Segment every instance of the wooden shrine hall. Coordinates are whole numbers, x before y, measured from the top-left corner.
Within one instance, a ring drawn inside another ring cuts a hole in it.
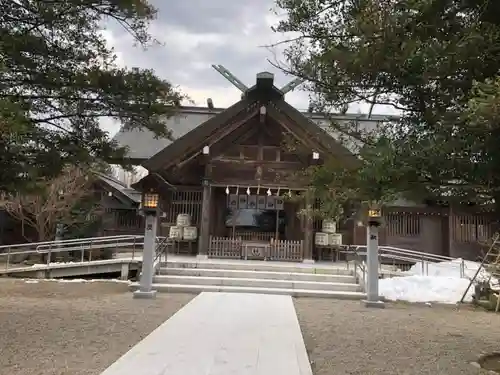
[[[296,80],[279,89],[274,84],[274,76],[269,73],[259,73],[253,87],[247,87],[220,65],[213,67],[243,92],[241,100],[227,109],[216,108],[209,98],[206,107],[181,107],[180,113],[165,121],[175,140],[158,137],[146,130],[122,129],[114,138],[117,143],[128,148],[128,155],[133,164],[144,166],[150,173],[132,187],[143,192],[153,190],[160,194],[163,213],[158,230],[159,235],[171,237],[175,244],[174,252],[211,257],[269,259],[294,261],[319,259],[326,247],[337,243],[362,245],[366,243],[366,229],[351,220],[333,225],[297,213],[313,202],[303,199],[299,203],[282,198],[288,193],[301,194],[307,187],[293,174],[325,158],[335,158],[346,165],[357,162],[356,157],[330,134],[329,122],[323,114],[298,111],[285,101],[284,95],[299,84]],[[380,233],[380,244],[474,260],[482,250],[478,242],[487,240],[495,230],[494,220],[489,213],[475,207],[455,207],[399,200],[384,207],[385,226]],[[103,229],[106,234],[140,233],[144,230],[141,218],[135,209],[111,209],[110,225]],[[355,121],[360,128],[368,130],[387,120],[387,116],[354,114],[331,115],[338,123]]]
[[[168,145],[142,164],[151,173],[134,186],[142,190],[154,190],[160,193],[164,215],[159,232],[178,240],[191,252],[215,257],[248,258],[258,258],[288,260],[312,259],[314,231],[312,218],[299,218],[298,212],[304,204],[294,203],[282,197],[289,192],[299,193],[306,188],[293,180],[293,174],[317,162],[326,155],[337,158],[348,164],[356,163],[356,157],[334,139],[329,133],[286,102],[283,91],[274,86],[272,73],[258,73],[254,86],[245,90],[240,101],[210,118]]]

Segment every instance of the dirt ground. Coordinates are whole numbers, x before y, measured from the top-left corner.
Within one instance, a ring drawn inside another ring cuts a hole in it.
[[[169,295],[161,294],[154,300],[133,300],[126,284],[109,282],[77,283],[62,283],[47,281],[41,281],[37,283],[26,283],[20,280],[0,279],[0,375],[97,375],[148,334],[192,299],[195,295],[175,294]]]
[[[322,299],[295,299],[295,306],[312,366],[314,375],[367,375],[372,374],[439,375],[482,374],[487,372],[473,367],[469,363],[477,360],[482,353],[500,352],[500,315],[481,311],[474,311],[468,307],[461,308],[458,312],[454,307],[438,306],[420,306],[405,304],[387,304],[385,309],[367,309],[358,302]]]

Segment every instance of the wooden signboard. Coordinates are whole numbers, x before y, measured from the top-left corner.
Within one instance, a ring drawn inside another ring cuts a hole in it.
[[[258,209],[266,209],[267,205],[266,204],[266,197],[264,196],[257,196],[257,205]]]
[[[276,210],[283,210],[284,208],[284,201],[283,197],[279,197],[278,195],[275,200],[275,206]]]
[[[242,194],[238,196],[238,208],[242,209],[243,208],[247,208],[248,198],[248,196],[246,194]]]
[[[268,196],[266,199],[266,209],[272,210],[275,209],[275,203],[276,197],[272,196]]]
[[[247,203],[248,201],[248,208],[253,209],[257,208],[257,196],[255,195],[249,195],[248,198]]]
[[[235,209],[239,208],[238,207],[238,195],[234,194],[230,194],[228,197],[228,208]]]

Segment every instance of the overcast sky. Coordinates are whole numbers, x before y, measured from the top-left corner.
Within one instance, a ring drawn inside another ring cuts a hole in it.
[[[282,40],[284,36],[273,32],[270,27],[277,24],[278,18],[272,11],[274,4],[274,0],[254,0],[250,1],[234,0],[151,0],[159,10],[158,18],[153,23],[150,29],[151,34],[164,45],[151,47],[147,50],[133,46],[133,42],[126,31],[115,26],[111,26],[104,32],[108,42],[115,48],[120,64],[130,67],[152,68],[159,75],[176,85],[199,105],[205,105],[208,97],[212,98],[216,107],[227,107],[239,100],[241,92],[237,89],[212,68],[211,64],[222,64],[248,86],[255,84],[255,75],[263,70],[275,73],[275,85],[280,88],[292,79],[273,67],[267,60],[282,59],[278,50],[271,51],[263,46]],[[299,90],[286,94],[286,100],[298,109],[306,109],[308,104],[308,94]],[[110,133],[114,133],[119,129],[119,125],[106,121],[103,125]],[[358,111],[358,108],[351,108],[349,112]]]

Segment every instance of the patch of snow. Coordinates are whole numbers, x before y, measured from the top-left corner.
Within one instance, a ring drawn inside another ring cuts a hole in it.
[[[450,304],[454,304],[460,301],[471,280],[474,276],[480,266],[480,262],[466,261],[459,258],[454,260],[437,263],[433,263],[427,262],[423,264],[419,261],[408,271],[401,273],[409,276],[403,276],[384,279],[379,280],[379,293],[387,299],[393,301],[397,300],[411,302],[431,303],[432,302]],[[490,284],[494,290],[498,284],[498,280],[491,278],[490,274],[483,268],[479,272],[476,281],[483,281],[490,280]],[[474,293],[474,286],[472,285],[469,289],[464,300],[466,302],[470,302]]]
[[[40,282],[41,281],[45,281],[63,283],[83,283],[104,282],[108,282],[121,283],[130,284],[133,282],[129,280],[111,279],[40,279],[36,280],[30,279],[22,279],[26,283],[35,284]]]
[[[34,264],[30,267],[43,267],[57,265],[72,264],[83,263],[85,262],[80,262],[70,261],[68,262],[51,262],[47,264],[48,263],[38,264]]]
[[[468,279],[455,277],[413,275],[411,276],[396,277],[379,280],[379,293],[387,299],[394,301],[403,301],[419,303],[429,303],[431,302],[449,304],[455,304],[460,300],[470,282]],[[471,287],[466,296],[465,301],[470,302],[475,289]]]
[[[62,283],[86,283],[101,282],[105,282],[124,283],[128,284],[133,283],[129,280],[111,279],[45,279],[46,281],[50,281]]]

